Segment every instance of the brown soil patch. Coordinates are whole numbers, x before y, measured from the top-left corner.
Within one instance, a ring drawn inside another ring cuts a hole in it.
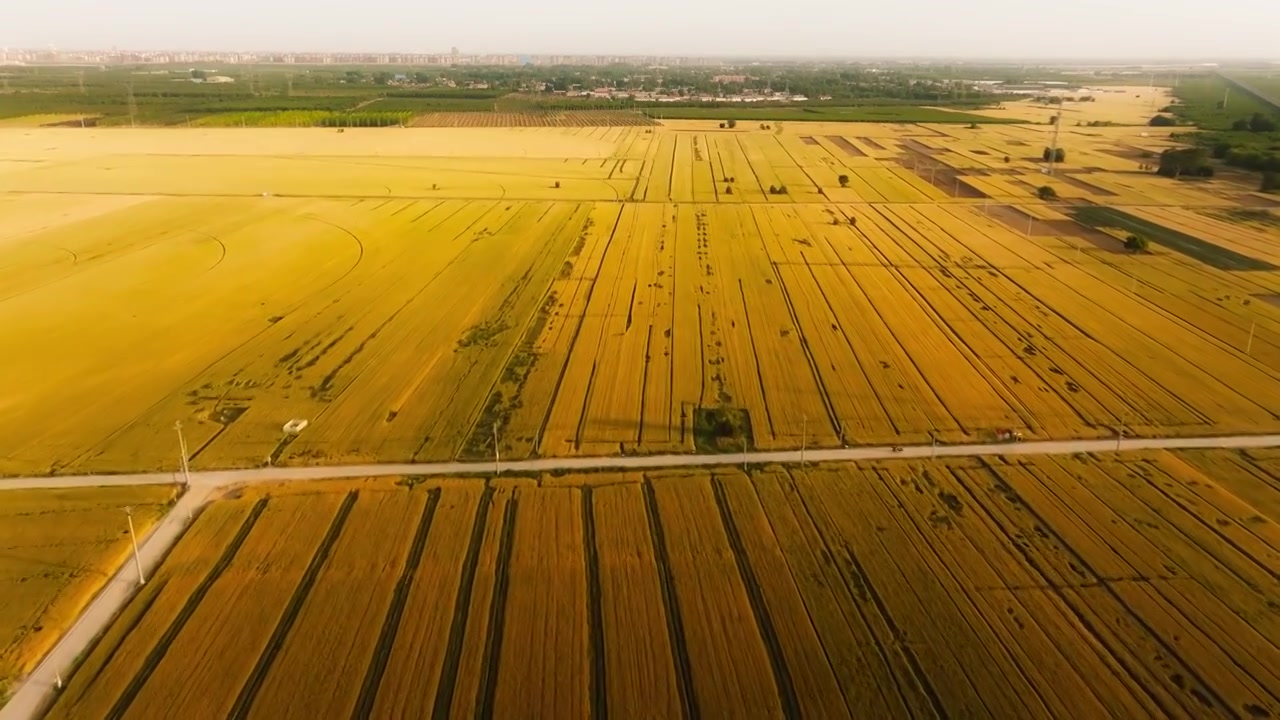
[[[1056,220],[1048,221],[1040,219],[1031,220],[1031,216],[1017,206],[991,205],[985,209],[989,216],[998,220],[1019,234],[1026,234],[1029,228],[1031,237],[1058,237],[1075,238],[1089,243],[1098,249],[1109,252],[1124,252],[1123,242],[1101,231],[1087,227],[1073,220]]]
[[[849,142],[846,138],[839,136],[825,136],[827,140],[831,142],[848,154],[853,157],[867,157],[866,153],[856,146]]]
[[[820,145],[814,137],[810,136],[802,136],[800,139],[804,144],[814,146]]]
[[[1072,173],[1062,172],[1055,175],[1054,178],[1068,185],[1095,195],[1106,197],[1116,197],[1117,193],[1086,182],[1076,177]]]
[[[960,198],[987,198],[986,194],[964,181],[964,175],[975,174],[967,170],[962,172],[945,164],[907,144],[912,141],[904,141],[903,146],[908,152],[896,159],[899,165],[911,171],[921,179],[939,189],[951,197]]]
[[[414,127],[620,127],[653,126],[658,124],[655,120],[639,113],[620,111],[530,111],[526,112],[443,112],[429,113],[416,117],[410,124]]]
[[[878,143],[874,140],[870,138],[862,137],[858,137],[859,141],[874,149],[881,150],[885,150],[886,148]]]
[[[941,151],[926,145],[912,138],[905,138],[899,141],[902,146],[915,152],[930,156],[937,154]]]

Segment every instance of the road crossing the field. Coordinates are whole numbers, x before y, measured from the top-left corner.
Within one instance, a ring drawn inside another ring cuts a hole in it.
[[[507,462],[459,462],[287,467],[192,472],[190,488],[141,543],[138,551],[145,575],[150,576],[180,537],[197,510],[222,490],[244,485],[384,476],[490,476],[510,473],[577,472],[719,466],[739,464],[782,464],[1011,455],[1054,455],[1145,450],[1280,448],[1280,435],[1113,439],[895,447],[889,446],[725,454],[680,454],[674,455],[547,458]],[[66,679],[79,659],[130,600],[137,585],[137,571],[131,559],[122,566],[44,660],[18,687],[8,703],[0,711],[0,720],[36,720],[48,706],[60,678]],[[0,479],[0,489],[38,489],[182,483],[181,473],[111,474]]]
[[[623,456],[555,457],[513,461],[485,461],[276,467],[191,472],[192,486],[218,488],[263,483],[394,476],[492,476],[497,469],[502,474],[653,469],[744,464],[788,464],[899,459],[915,459],[1009,455],[1056,455],[1141,450],[1216,449],[1280,447],[1280,435],[1240,435],[1214,437],[1142,438],[1016,442],[944,445],[878,446],[715,454],[678,454]],[[182,475],[176,471],[138,474],[102,474],[0,478],[0,490],[183,483]]]

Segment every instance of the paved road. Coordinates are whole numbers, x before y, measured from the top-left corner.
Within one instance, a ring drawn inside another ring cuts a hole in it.
[[[138,586],[137,568],[131,557],[122,566],[59,642],[27,679],[20,685],[8,703],[0,711],[0,720],[34,720],[40,717],[53,693],[58,677],[67,678],[76,661],[107,628],[116,616],[125,606]],[[213,489],[205,486],[194,486],[185,493],[162,520],[152,529],[139,546],[139,553],[144,573],[148,578],[153,574],[168,551],[183,533],[193,513],[207,501]]]
[[[1280,435],[1135,439],[1090,440],[902,447],[897,453],[891,446],[713,455],[692,454],[615,457],[548,458],[500,463],[502,472],[530,472],[697,467],[747,462],[751,464],[848,461],[880,459],[1044,454],[1055,455],[1126,450],[1218,448],[1252,448],[1280,446]],[[296,480],[317,480],[396,475],[492,475],[494,463],[454,462],[274,468],[192,472],[190,489],[139,546],[145,573],[150,575],[183,532],[192,513],[219,490],[240,485]],[[132,562],[126,562],[53,650],[18,688],[9,703],[0,709],[0,720],[36,720],[48,703],[58,675],[66,679],[74,663],[125,606],[137,586],[137,572]],[[181,482],[181,476],[173,472],[126,475],[94,475],[0,479],[0,489],[57,488]]]
[[[571,471],[625,470],[741,464],[775,464],[913,458],[1043,454],[1052,455],[1117,451],[1116,439],[1102,439],[903,447],[898,453],[889,446],[797,451],[753,452],[742,454],[692,454],[551,458],[500,462],[502,473]],[[407,475],[492,475],[495,467],[493,462],[420,463],[282,467],[191,472],[192,486],[215,488],[290,480],[314,480]],[[136,474],[0,478],[0,489],[60,488],[123,485],[181,483],[183,478],[175,472]],[[1136,438],[1120,440],[1119,450],[1220,448],[1252,448],[1280,446],[1280,435],[1170,438]]]

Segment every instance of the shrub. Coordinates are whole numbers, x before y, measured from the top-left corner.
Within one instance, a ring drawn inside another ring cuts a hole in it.
[[[1149,248],[1149,240],[1145,237],[1134,234],[1126,236],[1124,245],[1127,250],[1134,253],[1143,252],[1147,252]]]
[[[1038,197],[1043,200],[1050,200],[1057,199],[1058,195],[1055,189],[1050,186],[1046,185],[1038,188],[1037,193]]]
[[[1274,192],[1280,190],[1280,172],[1267,171],[1262,173],[1260,190],[1263,192]]]
[[[841,187],[844,188],[848,187],[850,180],[848,175],[843,174],[838,177],[838,181]]]
[[[1045,162],[1050,162],[1051,160],[1056,163],[1061,163],[1065,161],[1066,154],[1064,148],[1057,148],[1056,150],[1048,148],[1045,148],[1042,154],[1042,157]]]
[[[1255,112],[1249,120],[1249,130],[1253,132],[1273,132],[1277,130],[1277,125],[1275,121],[1259,112]]]
[[[1148,121],[1149,126],[1156,127],[1166,127],[1175,126],[1177,123],[1175,119],[1166,115],[1156,115]]]

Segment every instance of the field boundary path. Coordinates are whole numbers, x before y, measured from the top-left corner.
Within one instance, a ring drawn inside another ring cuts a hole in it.
[[[841,462],[892,459],[909,459],[1006,455],[1055,455],[1123,451],[1152,450],[1259,448],[1280,446],[1280,434],[1193,437],[1108,439],[902,446],[896,452],[893,446],[877,446],[741,453],[555,457],[503,462],[483,461],[420,463],[384,463],[349,465],[294,466],[190,472],[191,485],[215,489],[257,483],[395,476],[492,475],[497,468],[501,474],[649,469],[716,466],[740,464],[799,464],[805,462]],[[42,489],[154,484],[182,484],[182,475],[176,472],[128,474],[102,474],[0,478],[0,489]]]
[[[84,610],[76,621],[30,675],[21,682],[7,704],[0,709],[0,720],[18,718],[34,720],[42,716],[60,678],[64,683],[78,660],[106,630],[133,596],[138,586],[135,560],[130,556],[113,575],[97,596]],[[195,512],[211,497],[213,487],[193,486],[179,499],[165,516],[152,528],[138,548],[138,556],[146,577],[152,576],[170,549],[182,535]]]
[[[1006,455],[1050,455],[1147,450],[1262,448],[1280,446],[1280,435],[1053,441],[893,447],[887,446],[725,454],[676,454],[672,455],[547,458],[507,462],[459,462],[287,467],[192,472],[189,489],[144,539],[138,550],[144,571],[149,577],[181,536],[195,511],[216,495],[218,490],[249,484],[403,475],[492,475],[497,468],[502,473],[517,473],[720,466],[738,464],[784,464]],[[137,571],[130,557],[35,670],[19,684],[8,703],[0,709],[0,720],[35,720],[43,714],[60,677],[65,681],[79,659],[125,607],[137,587]],[[182,483],[181,473],[162,473],[0,478],[0,490]]]

